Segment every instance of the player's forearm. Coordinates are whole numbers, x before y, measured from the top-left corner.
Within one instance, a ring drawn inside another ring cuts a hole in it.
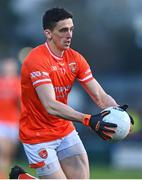
[[[109,95],[107,94],[103,94],[105,95],[99,96],[101,97],[97,99],[96,103],[100,108],[104,109],[108,107],[114,106],[118,106],[118,105],[114,99]]]
[[[114,99],[109,95],[107,94],[103,91],[100,92],[88,93],[93,101],[96,103],[94,104],[98,104],[96,105],[102,109],[104,109],[111,106],[118,106],[118,105]]]
[[[60,117],[64,119],[68,119],[72,121],[83,122],[84,116],[85,114],[79,112],[74,110],[74,109],[67,105],[55,100],[56,101],[53,101],[49,103],[48,102],[48,106],[46,106],[46,109],[48,113],[53,115],[56,116]]]
[[[111,106],[118,106],[118,105],[114,99],[109,95],[105,92],[98,82],[94,79],[93,80],[85,84],[82,84],[82,85],[87,92],[90,96],[91,98],[97,105],[98,106],[103,109]]]
[[[84,114],[74,110],[74,109],[63,103],[56,100],[54,89],[52,84],[47,84],[49,85],[44,84],[46,85],[41,85],[36,88],[36,91],[38,95],[41,102],[45,108],[48,113],[53,115],[56,116],[60,117],[64,119],[69,119],[67,120],[82,122],[84,118]]]

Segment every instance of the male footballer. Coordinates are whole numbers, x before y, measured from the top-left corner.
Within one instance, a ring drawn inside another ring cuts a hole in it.
[[[37,176],[40,178],[49,179],[89,179],[89,167],[87,154],[82,142],[72,122],[78,122],[89,127],[105,140],[110,140],[117,126],[116,124],[108,123],[102,121],[102,118],[110,112],[100,113],[96,115],[92,115],[76,111],[74,109],[67,105],[68,96],[75,80],[77,80],[91,97],[95,104],[102,109],[112,106],[119,106],[114,99],[106,93],[94,77],[86,60],[81,54],[71,48],[70,47],[74,28],[73,17],[71,13],[62,8],[54,8],[46,11],[43,17],[43,28],[46,39],[45,43],[40,45],[33,49],[31,51],[26,58],[22,66],[21,75],[22,103],[22,111],[19,124],[20,132],[20,139],[23,144],[24,149],[27,156],[30,167],[35,168]],[[12,178],[14,173],[13,169],[10,177]]]

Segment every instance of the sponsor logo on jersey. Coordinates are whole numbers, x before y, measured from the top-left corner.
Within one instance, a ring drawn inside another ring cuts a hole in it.
[[[54,88],[56,95],[56,97],[61,98],[63,98],[67,96],[71,89],[71,85],[66,85],[68,86],[55,86]]]
[[[63,74],[67,73],[66,72],[65,68],[61,66],[62,67],[52,66],[51,67],[52,72],[53,71],[57,71],[62,73]]]
[[[57,71],[58,67],[57,69],[57,66],[51,66],[52,71]]]
[[[59,69],[62,74],[64,75],[66,73],[66,69],[63,67],[62,67]]]
[[[30,73],[32,79],[33,78],[44,76],[48,76],[47,77],[50,75],[46,72],[35,71],[35,72]]]

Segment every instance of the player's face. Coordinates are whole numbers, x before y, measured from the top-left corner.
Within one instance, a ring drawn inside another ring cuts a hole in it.
[[[60,50],[64,50],[70,47],[73,31],[74,28],[72,19],[71,18],[67,18],[69,19],[62,20],[57,23],[55,27],[51,32],[52,41],[53,41],[56,47]]]

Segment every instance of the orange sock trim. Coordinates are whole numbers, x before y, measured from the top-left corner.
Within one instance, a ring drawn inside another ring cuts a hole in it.
[[[84,125],[89,126],[89,122],[91,117],[91,115],[87,114],[84,115],[83,123]]]

